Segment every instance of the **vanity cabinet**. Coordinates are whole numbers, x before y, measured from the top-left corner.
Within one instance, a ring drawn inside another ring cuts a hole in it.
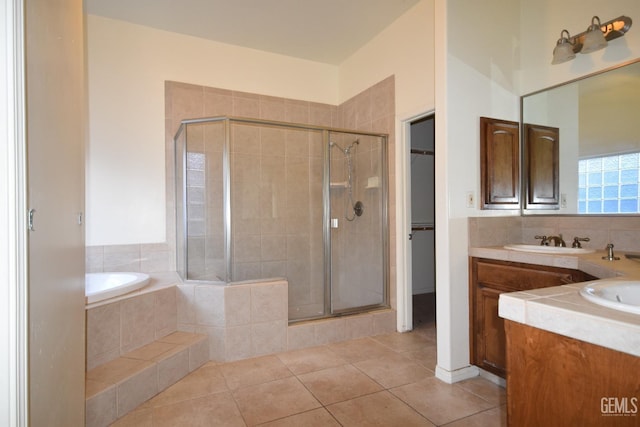
[[[597,278],[578,270],[471,257],[470,262],[470,281],[469,285],[470,307],[470,339],[471,363],[504,378],[506,373],[506,341],[504,325],[504,319],[498,316],[498,301],[501,293],[521,291],[593,280]]]
[[[515,322],[506,319],[508,372],[507,377],[507,411],[508,425],[521,427],[534,426],[571,426],[616,427],[640,425],[640,381],[638,377],[640,370],[640,357],[624,353]]]

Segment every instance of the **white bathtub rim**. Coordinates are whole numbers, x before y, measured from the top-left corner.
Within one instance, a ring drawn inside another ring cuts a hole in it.
[[[91,304],[127,294],[134,291],[141,289],[149,283],[150,279],[150,274],[134,272],[105,272],[101,273],[87,273],[85,276],[85,304]],[[91,289],[89,283],[96,280],[101,280],[103,281],[112,280],[119,284],[111,286],[107,288]]]

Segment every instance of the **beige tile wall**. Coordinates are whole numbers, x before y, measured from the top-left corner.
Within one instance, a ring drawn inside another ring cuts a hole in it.
[[[568,246],[572,243],[574,237],[588,237],[592,240],[587,243],[583,243],[583,247],[604,250],[608,243],[613,243],[616,250],[631,252],[640,252],[640,217],[596,216],[566,216],[538,215],[519,217],[489,217],[469,218],[469,243],[470,247],[485,246],[499,246],[511,243],[537,244],[536,235],[555,235],[562,234]]]
[[[178,284],[178,328],[183,331],[205,334],[209,337],[209,353],[212,360],[221,361],[236,360],[283,351],[287,349],[287,328],[288,324],[287,283],[284,279],[231,285],[199,284]]]
[[[322,214],[321,197],[309,197],[310,193],[321,195],[321,175],[322,169],[320,135],[306,132],[277,129],[259,129],[254,126],[234,125],[233,141],[239,142],[232,149],[232,167],[236,184],[232,192],[233,220],[237,234],[234,238],[234,280],[284,276],[290,280],[289,300],[295,303],[295,309],[313,311],[322,305],[322,287],[313,285],[322,281],[322,266],[320,262],[322,254]],[[389,134],[389,164],[393,163],[394,127],[394,77],[389,77],[338,107],[328,105],[171,82],[166,83],[166,112],[167,144],[173,146],[172,138],[182,119],[227,115],[354,129]],[[379,262],[363,263],[361,258],[350,263],[350,269],[370,272],[382,269]],[[167,189],[173,186],[173,153],[167,148]],[[168,192],[168,233],[172,233],[174,196]],[[391,303],[395,305],[395,261],[391,256]],[[371,234],[361,233],[365,243],[361,246],[380,250],[380,244],[372,244]],[[376,282],[360,276],[358,280],[344,280],[374,288]],[[368,154],[360,162],[362,167],[379,167]],[[390,214],[391,254],[395,245],[393,230],[394,215]],[[286,211],[279,219],[264,214],[275,209]],[[272,200],[272,205],[255,205],[255,198],[264,201]],[[270,183],[282,193],[273,195],[267,187]],[[196,256],[206,253],[206,249],[195,250]],[[247,199],[241,196],[253,193],[256,197]],[[263,188],[254,188],[256,182],[262,182]],[[393,198],[393,176],[389,186]],[[199,242],[194,248],[202,248],[203,244]],[[202,278],[210,278],[207,271]]]
[[[178,329],[187,332],[193,332],[207,335],[209,339],[209,353],[211,360],[222,362],[237,360],[289,350],[305,348],[324,344],[386,333],[395,331],[396,315],[395,310],[383,310],[338,318],[288,325],[287,283],[284,279],[231,285],[193,284],[178,285]]]
[[[104,246],[90,246],[86,247],[85,269],[87,273],[102,272],[120,272],[125,271],[150,273],[171,271],[175,269],[175,256],[173,251],[169,244],[165,243],[159,243],[157,244],[106,245]]]

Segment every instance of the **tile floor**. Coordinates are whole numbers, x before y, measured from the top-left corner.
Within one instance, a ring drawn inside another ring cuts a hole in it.
[[[393,333],[227,363],[209,362],[116,422],[114,426],[156,427],[163,426],[364,426],[506,426],[506,395],[504,389],[480,377],[449,385],[435,378],[433,370],[436,360],[435,328],[433,323],[423,323],[410,333]]]

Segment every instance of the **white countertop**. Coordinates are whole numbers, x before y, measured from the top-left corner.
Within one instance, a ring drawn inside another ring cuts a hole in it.
[[[640,316],[611,309],[592,303],[581,297],[579,291],[587,282],[502,294],[499,300],[499,315],[503,318],[541,329],[640,357]],[[606,251],[580,255],[551,255],[509,250],[499,247],[469,248],[470,256],[484,258],[577,269],[601,278],[623,277],[627,279],[640,279],[640,263],[625,258],[624,253],[616,252],[616,256],[622,258],[617,261],[607,261],[602,259]]]

